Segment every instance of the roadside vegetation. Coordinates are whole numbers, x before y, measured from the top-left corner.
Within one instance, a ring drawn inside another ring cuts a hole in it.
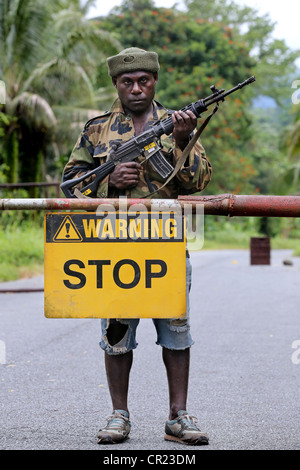
[[[11,225],[6,231],[0,231],[0,244],[1,248],[0,255],[0,282],[4,282],[21,278],[25,278],[43,274],[43,261],[44,257],[43,236],[43,228],[34,224],[25,224],[22,226]]]

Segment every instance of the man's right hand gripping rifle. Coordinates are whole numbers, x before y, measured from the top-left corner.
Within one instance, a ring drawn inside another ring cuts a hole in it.
[[[113,188],[117,188],[118,190],[122,190],[134,187],[138,184],[140,171],[143,169],[142,165],[136,161],[128,161],[116,165],[109,175],[108,185]],[[197,118],[189,109],[185,112],[181,111],[176,111],[172,114],[173,132],[174,139],[178,146],[182,151],[186,147],[189,137],[194,130],[197,124]],[[158,153],[160,159],[165,165],[169,165],[160,150],[159,148]],[[160,166],[158,164],[157,171],[163,178],[165,174],[162,172]],[[173,167],[169,169],[173,170]],[[151,163],[151,156],[150,161]]]

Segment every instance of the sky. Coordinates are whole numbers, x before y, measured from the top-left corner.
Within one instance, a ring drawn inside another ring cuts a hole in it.
[[[236,4],[248,6],[257,9],[260,15],[262,15],[268,12],[272,22],[276,23],[273,35],[275,39],[284,39],[288,47],[292,49],[300,49],[299,19],[300,7],[299,0],[287,0],[274,2],[274,0],[235,0]],[[113,7],[118,6],[122,3],[122,0],[109,0],[107,3],[102,0],[95,0],[95,7],[90,9],[89,16],[105,16]],[[171,7],[176,3],[180,8],[181,0],[155,0],[154,4],[158,7]]]

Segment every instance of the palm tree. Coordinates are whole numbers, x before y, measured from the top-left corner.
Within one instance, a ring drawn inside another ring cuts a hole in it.
[[[120,50],[120,46],[109,33],[102,31],[95,22],[87,19],[85,15],[91,1],[87,1],[83,6],[79,0],[53,0],[49,3],[42,0],[0,0],[0,78],[6,85],[6,102],[0,106],[0,125],[5,132],[1,140],[2,157],[8,181],[37,181],[45,177],[49,166],[64,150],[72,147],[73,141],[66,145],[65,138],[74,127],[74,122],[84,120],[94,108],[94,114],[101,108],[101,97],[99,93],[97,80],[99,67],[104,63],[104,57],[110,52],[114,53]]]

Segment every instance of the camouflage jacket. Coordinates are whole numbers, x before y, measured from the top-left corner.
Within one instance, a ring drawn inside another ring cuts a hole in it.
[[[113,104],[110,111],[92,119],[87,122],[72,152],[69,160],[63,171],[63,181],[78,177],[107,161],[112,144],[116,141],[124,143],[134,136],[134,127],[131,117],[125,114],[119,98]],[[189,194],[203,190],[210,180],[211,176],[211,165],[199,140],[191,151],[185,164],[171,181],[160,191],[149,197],[158,198],[175,198],[180,194]],[[97,197],[101,198],[118,197],[125,194],[128,198],[141,198],[163,185],[164,181],[152,168],[148,160],[143,166],[140,176],[139,184],[135,187],[121,192],[114,188],[109,187],[108,182],[109,175],[98,184]],[[172,135],[161,137],[162,152],[169,162],[174,166],[182,153]],[[147,125],[148,126],[171,115],[171,112],[154,100],[153,105],[153,114]],[[79,190],[92,180],[86,180],[78,185]],[[141,155],[136,161],[142,162],[145,158]]]

